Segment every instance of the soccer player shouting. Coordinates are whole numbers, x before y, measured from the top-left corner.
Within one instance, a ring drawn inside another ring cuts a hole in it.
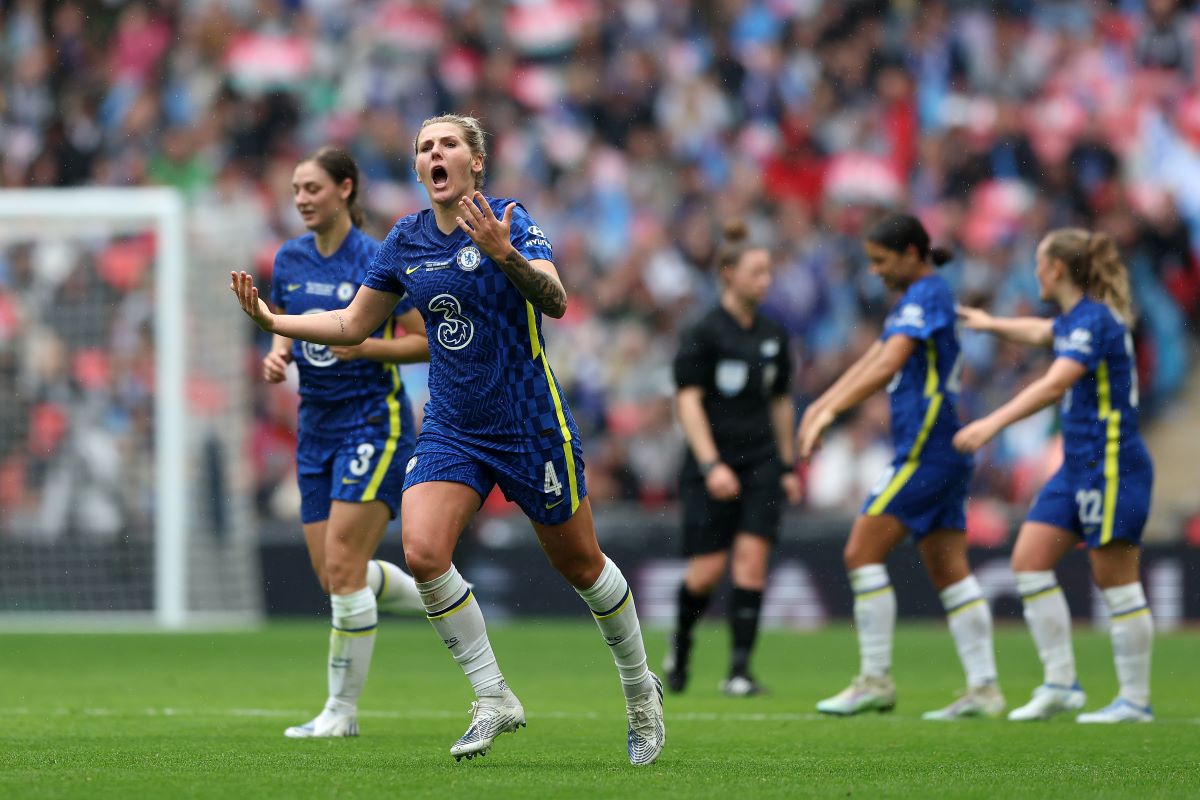
[[[420,316],[409,303],[396,308],[356,347],[331,348],[293,340],[277,333],[263,364],[263,379],[274,384],[284,380],[287,363],[295,361],[299,371],[300,405],[297,456],[303,530],[314,571],[331,598],[332,618],[327,679],[329,692],[324,710],[308,723],[286,729],[289,738],[357,736],[357,705],[372,659],[378,610],[413,612],[423,608],[412,578],[392,563],[370,559],[400,506],[404,465],[411,455],[415,439],[412,413],[396,364],[427,360],[429,350]],[[351,156],[340,149],[324,147],[299,162],[293,171],[293,201],[310,233],[284,243],[275,257],[271,297],[273,307],[298,315],[345,307],[352,300],[380,245],[360,229],[362,214],[358,203],[359,171]],[[395,337],[397,324],[410,335]]]
[[[387,317],[402,298],[409,297],[424,317],[431,349],[430,398],[414,456],[408,461],[402,515],[405,554],[431,622],[469,679],[476,694],[471,724],[450,750],[455,759],[487,753],[496,737],[526,724],[523,708],[503,677],[492,650],[478,603],[451,561],[460,534],[495,484],[524,510],[553,566],[568,580],[591,609],[616,662],[626,700],[628,758],[634,766],[653,763],[665,741],[661,682],[649,670],[631,590],[620,570],[599,549],[585,483],[579,433],[545,353],[541,314],[562,317],[568,300],[553,263],[550,241],[518,202],[488,198],[480,192],[485,168],[484,133],[474,118],[447,114],[424,121],[415,140],[416,171],[433,208],[398,220],[348,309],[300,316],[275,315],[259,300],[250,275],[234,273],[232,287],[244,309],[264,330],[327,345],[357,344]]]
[[[1138,431],[1138,386],[1132,339],[1128,329],[1132,316],[1128,274],[1110,237],[1080,229],[1059,229],[1047,234],[1037,249],[1036,275],[1043,300],[1054,302],[1063,313],[1052,320],[1036,318],[999,319],[977,309],[959,309],[966,326],[1019,342],[1053,348],[1055,359],[1047,373],[993,413],[964,427],[953,439],[956,449],[972,454],[1007,426],[1057,401],[1062,403],[1063,465],[1041,490],[1019,532],[1011,559],[1026,618],[1044,668],[1044,681],[1027,704],[1010,712],[1009,720],[1039,720],[1082,708],[1087,698],[1077,682],[1070,633],[1070,615],[1053,570],[1059,561],[1082,541],[1088,551],[1093,574],[1112,615],[1111,636],[1120,692],[1106,708],[1076,717],[1082,723],[1151,722],[1149,685],[1153,624],[1139,573],[1141,535],[1150,509],[1153,472],[1150,456]]]
[[[885,386],[890,396],[895,461],[876,483],[851,531],[844,556],[855,598],[854,615],[861,655],[861,672],[844,691],[817,704],[819,712],[842,715],[893,708],[896,695],[890,672],[897,603],[884,562],[889,553],[910,533],[941,599],[967,680],[967,689],[951,706],[926,713],[923,718],[949,720],[974,716],[997,716],[1006,704],[997,684],[990,608],[967,562],[965,506],[972,461],[954,450],[950,442],[960,426],[957,410],[962,353],[956,329],[955,306],[949,285],[933,269],[950,259],[947,252],[930,248],[930,236],[915,217],[895,213],[871,227],[864,243],[873,271],[902,296],[885,321],[881,338],[805,412],[799,431],[800,455],[807,458],[835,417]]]

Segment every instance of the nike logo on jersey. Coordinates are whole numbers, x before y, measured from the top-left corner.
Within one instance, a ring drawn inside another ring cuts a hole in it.
[[[359,479],[354,479],[342,478],[342,485],[348,485],[357,484],[359,481]]]
[[[546,503],[544,507],[548,510],[555,508],[565,500],[561,499],[554,503]]]
[[[406,275],[410,275],[421,268],[422,265],[417,265],[412,267],[407,267],[405,270]]]
[[[296,283],[289,283],[286,288],[288,292],[294,291],[300,288],[302,284]]]

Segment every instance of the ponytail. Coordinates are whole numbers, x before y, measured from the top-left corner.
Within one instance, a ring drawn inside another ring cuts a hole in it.
[[[300,161],[300,163],[311,161],[316,164],[330,176],[336,186],[348,179],[352,181],[352,188],[347,200],[347,209],[354,227],[362,228],[365,219],[358,195],[360,181],[358,167],[352,156],[346,151],[336,147],[324,146]]]
[[[931,247],[929,234],[922,223],[912,215],[895,213],[887,216],[875,223],[868,231],[865,238],[869,242],[893,252],[903,254],[910,247],[914,247],[920,259],[930,261],[935,267],[939,267],[952,260],[953,256],[948,249],[937,247]]]
[[[1054,230],[1046,236],[1045,257],[1059,260],[1066,266],[1069,279],[1089,297],[1110,307],[1130,327],[1134,321],[1130,282],[1127,268],[1123,263],[1115,243],[1108,234],[1076,228]]]

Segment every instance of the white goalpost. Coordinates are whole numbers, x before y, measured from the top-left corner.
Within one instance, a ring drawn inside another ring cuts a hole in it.
[[[0,283],[19,325],[10,367],[15,377],[0,386],[19,432],[28,427],[27,444],[15,438],[0,449],[0,471],[21,488],[9,491],[11,509],[0,509],[0,626],[101,629],[150,626],[165,629],[253,624],[262,617],[261,577],[251,529],[242,451],[251,419],[240,370],[247,341],[224,305],[216,304],[221,280],[216,261],[239,257],[236,244],[210,230],[220,247],[190,247],[187,209],[180,193],[167,188],[85,189],[0,190],[0,268],[8,261],[9,286]],[[111,396],[134,393],[136,373],[148,389],[147,397],[114,403]],[[139,273],[138,251],[151,261]],[[103,437],[94,432],[107,427],[121,432]]]

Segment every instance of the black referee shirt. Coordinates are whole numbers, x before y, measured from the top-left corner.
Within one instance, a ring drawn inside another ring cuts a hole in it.
[[[683,331],[673,368],[678,388],[697,386],[703,389],[703,403],[721,460],[732,467],[742,467],[778,458],[778,448],[769,413],[770,399],[790,393],[791,364],[786,333],[782,326],[758,313],[750,329],[745,329],[720,305]],[[694,468],[694,457],[689,446],[687,454],[687,468]]]

